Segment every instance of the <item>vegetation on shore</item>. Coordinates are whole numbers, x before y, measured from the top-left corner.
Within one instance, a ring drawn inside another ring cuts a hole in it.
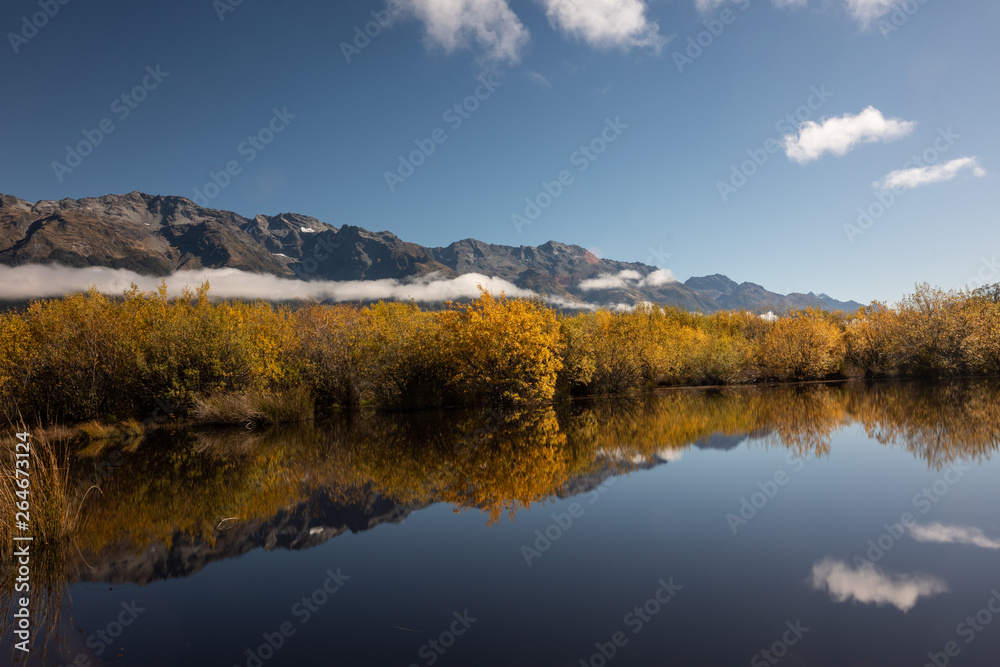
[[[0,313],[0,414],[36,424],[73,423],[101,420],[131,432],[153,412],[223,424],[263,424],[310,419],[314,411],[363,407],[401,408],[461,405],[512,407],[549,402],[569,395],[610,394],[661,386],[737,384],[861,377],[934,377],[1000,374],[1000,288],[950,293],[924,286],[892,308],[878,302],[855,313],[792,310],[773,321],[748,312],[722,312],[706,315],[648,305],[629,311],[563,315],[539,302],[483,293],[478,300],[427,313],[413,304],[379,303],[368,306],[303,304],[297,307],[209,299],[207,285],[178,299],[131,289],[121,298],[110,298],[93,291],[60,299],[33,302],[25,311]]]

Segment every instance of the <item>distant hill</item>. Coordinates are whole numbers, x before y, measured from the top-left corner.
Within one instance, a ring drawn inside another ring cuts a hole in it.
[[[608,305],[654,302],[704,312],[726,309],[782,309],[812,305],[820,308],[854,310],[860,306],[855,302],[839,302],[823,294],[777,294],[752,283],[738,284],[721,274],[680,282],[666,272],[645,264],[596,258],[582,247],[550,241],[537,247],[493,245],[467,238],[442,248],[428,248],[404,241],[388,231],[373,232],[349,224],[337,227],[304,215],[292,213],[246,218],[234,213],[200,207],[184,197],[131,194],[31,203],[10,195],[0,195],[0,263],[12,266],[56,263],[71,267],[101,266],[157,277],[188,269],[229,268],[290,278],[341,281],[392,279],[405,281],[433,275],[448,279],[472,272],[506,280],[521,288],[575,302]]]

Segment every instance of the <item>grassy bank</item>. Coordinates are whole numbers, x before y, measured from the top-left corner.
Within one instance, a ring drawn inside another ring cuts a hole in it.
[[[269,304],[211,300],[207,287],[179,298],[131,290],[121,298],[109,298],[94,292],[33,303],[25,310],[0,314],[0,410],[9,419],[23,418],[35,424],[76,423],[99,420],[125,431],[136,428],[130,420],[193,418],[219,424],[263,424],[310,419],[314,411],[363,407],[403,408],[448,405],[513,406],[547,402],[562,396],[627,392],[657,386],[728,384],[858,377],[930,377],[1000,374],[1000,296],[996,288],[972,293],[943,292],[925,286],[894,307],[876,303],[855,313],[827,313],[815,310],[787,312],[773,322],[746,311],[704,315],[646,305],[629,312],[598,312],[564,316],[537,301],[482,295],[478,300],[428,313],[411,304],[273,306]]]

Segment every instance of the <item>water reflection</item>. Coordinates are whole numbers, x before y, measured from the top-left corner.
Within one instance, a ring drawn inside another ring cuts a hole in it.
[[[445,413],[393,415],[367,414],[325,425],[252,434],[236,431],[171,434],[140,445],[100,479],[101,496],[88,501],[77,545],[85,556],[135,553],[162,548],[168,553],[177,542],[237,555],[249,548],[305,547],[342,533],[400,520],[415,509],[444,501],[459,510],[479,509],[491,523],[548,499],[590,491],[608,476],[679,460],[688,447],[727,449],[747,440],[754,446],[789,448],[797,455],[827,456],[834,431],[857,422],[879,443],[904,448],[936,470],[958,460],[988,460],[1000,442],[1000,392],[995,383],[968,383],[851,385],[665,392],[626,399],[590,401],[520,413],[505,414]],[[920,533],[926,540],[940,535],[961,543],[996,544],[984,536],[937,530]],[[78,461],[79,485],[93,483],[92,460],[113,455],[94,449]],[[165,564],[153,569],[168,577],[173,568]]]
[[[1000,540],[990,538],[980,528],[968,526],[952,525],[947,525],[940,523],[934,523],[926,526],[916,525],[910,526],[910,534],[916,540],[921,542],[950,543],[973,546],[988,549],[1000,549]]]
[[[891,605],[905,613],[911,610],[921,597],[927,597],[947,592],[949,586],[939,578],[924,574],[886,574],[873,565],[862,564],[854,567],[841,560],[826,558],[815,564],[812,573],[812,585],[817,590],[826,590],[834,601],[840,603],[852,601],[862,604]]]
[[[519,413],[489,414],[458,412],[391,414],[365,413],[326,424],[253,433],[242,431],[176,432],[121,446],[92,446],[75,457],[70,479],[81,498],[91,485],[101,489],[83,504],[82,524],[72,543],[55,553],[39,544],[38,605],[53,630],[70,627],[60,618],[68,582],[146,583],[191,575],[212,563],[237,557],[254,549],[307,549],[346,533],[368,531],[382,524],[401,522],[412,513],[435,503],[481,512],[489,525],[505,521],[533,505],[593,491],[609,477],[678,462],[690,448],[732,451],[743,443],[755,448],[783,448],[797,456],[827,457],[836,431],[859,424],[875,442],[907,451],[934,471],[957,461],[988,461],[1000,443],[1000,385],[991,381],[969,382],[812,385],[792,387],[670,391],[626,398],[588,400]],[[944,580],[916,573],[886,573],[874,567],[827,558],[814,563],[810,583],[834,600],[911,610],[920,599],[946,592]],[[1000,541],[976,527],[936,523],[911,528],[914,540],[998,549]],[[2,585],[7,605],[12,585]]]

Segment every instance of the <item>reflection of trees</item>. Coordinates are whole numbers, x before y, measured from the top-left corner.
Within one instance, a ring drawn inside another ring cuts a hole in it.
[[[154,541],[170,546],[176,536],[183,535],[212,544],[219,533],[219,523],[234,516],[240,521],[260,520],[272,517],[283,508],[295,505],[316,488],[337,478],[335,472],[318,457],[315,433],[305,430],[262,435],[239,431],[210,432],[196,435],[171,434],[145,442],[134,453],[126,455],[119,470],[108,474],[101,482],[101,495],[84,511],[84,524],[79,534],[80,547],[84,552],[99,553],[111,544],[138,552]]]
[[[957,460],[988,461],[1000,442],[1000,381],[995,380],[945,381],[933,384],[913,382],[879,383],[854,390],[849,395],[849,411],[854,419],[863,424],[869,436],[883,444],[900,445],[934,469],[938,469]]]
[[[490,415],[460,411],[395,414],[359,413],[326,425],[252,433],[240,430],[165,435],[120,449],[89,447],[72,459],[69,489],[73,498],[83,498],[90,485],[101,489],[86,496],[79,525],[67,539],[34,547],[32,607],[53,632],[66,627],[66,583],[96,558],[142,552],[151,543],[213,544],[235,522],[264,524],[292,508],[310,507],[324,493],[336,504],[368,506],[378,496],[412,507],[443,501],[459,509],[481,509],[491,522],[564,493],[569,482],[671,459],[670,455],[714,436],[749,437],[805,455],[828,454],[835,431],[857,422],[879,443],[902,447],[935,469],[957,460],[988,461],[1000,441],[1000,380],[929,383],[899,382],[666,391],[617,399],[587,399],[531,411]],[[0,580],[0,610],[14,612],[9,551],[1,557],[4,575]],[[10,623],[0,623],[0,631],[10,633]]]
[[[251,434],[241,431],[180,434],[149,441],[120,454],[121,469],[104,471],[97,482],[102,491],[87,498],[73,545],[87,557],[112,549],[139,551],[154,541],[170,546],[177,537],[211,544],[233,521],[266,521],[324,491],[337,504],[364,503],[379,495],[408,506],[447,501],[458,509],[479,508],[493,521],[562,493],[569,482],[602,470],[620,471],[673,458],[669,455],[715,435],[761,439],[769,446],[786,447],[801,455],[825,455],[835,431],[857,421],[878,443],[900,445],[935,469],[958,459],[988,460],[1000,441],[1000,382],[847,384],[793,387],[672,390],[616,400],[584,400],[532,411],[494,415],[458,411],[397,414],[362,413],[325,426]],[[80,456],[73,462],[81,489],[93,481],[93,459]]]
[[[716,390],[672,390],[630,398],[621,398],[583,403],[567,421],[566,428],[571,437],[590,441],[598,450],[617,453],[633,460],[649,459],[670,449],[682,449],[713,435],[733,436],[766,433],[769,441],[806,453],[822,454],[828,452],[831,433],[844,424],[846,419],[844,403],[838,391],[826,386],[805,387],[747,388],[728,388]]]
[[[363,418],[346,432],[335,433],[329,441],[329,450],[333,456],[342,458],[354,484],[367,484],[402,503],[448,502],[459,508],[477,507],[487,512],[493,523],[505,512],[513,516],[515,510],[556,495],[570,478],[589,472],[594,466],[594,456],[568,442],[552,408],[533,411],[486,416],[469,414],[447,418],[408,419],[404,422],[377,417]]]

